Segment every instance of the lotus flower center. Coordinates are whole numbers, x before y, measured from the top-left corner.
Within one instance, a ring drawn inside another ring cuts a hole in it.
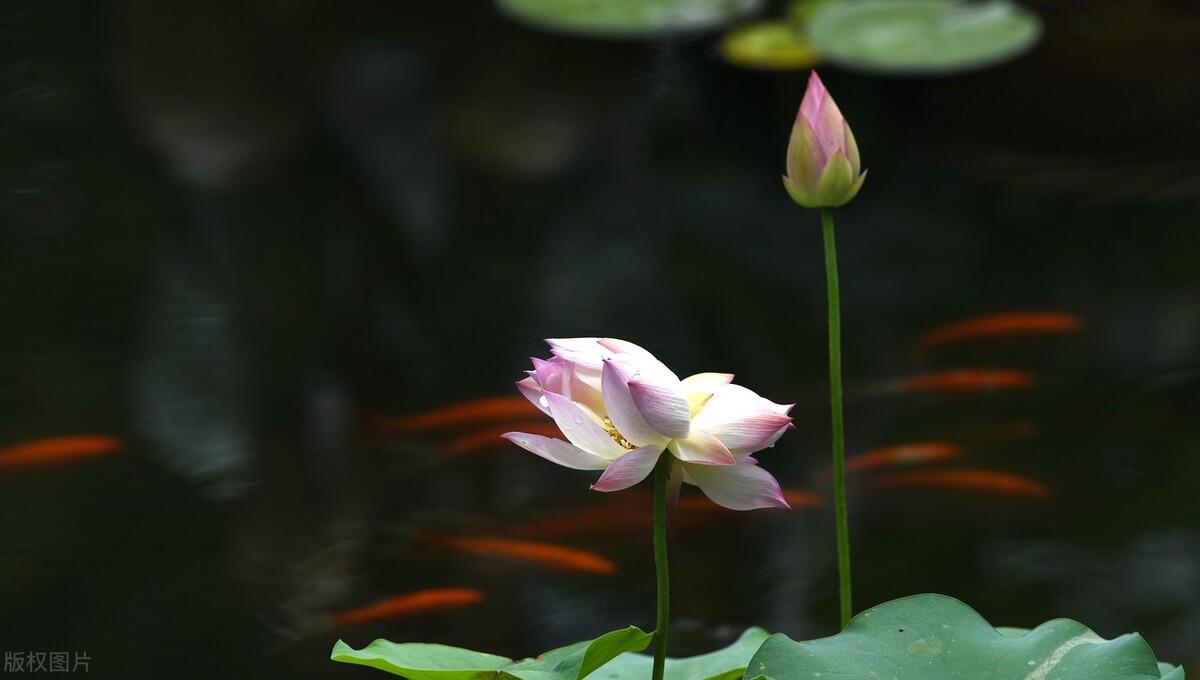
[[[621,435],[609,417],[605,416],[601,420],[602,425],[612,439],[624,448],[628,450],[634,450],[636,447]]]

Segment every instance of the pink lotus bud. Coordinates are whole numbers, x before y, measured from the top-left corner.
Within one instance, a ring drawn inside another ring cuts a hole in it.
[[[807,89],[793,127],[787,152],[787,175],[782,179],[786,189],[794,201],[804,207],[821,208],[841,206],[853,199],[861,187],[866,175],[861,169],[861,162],[855,138],[838,107],[814,70],[809,78]]]

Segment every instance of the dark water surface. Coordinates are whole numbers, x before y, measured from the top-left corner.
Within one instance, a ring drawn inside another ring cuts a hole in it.
[[[720,62],[709,37],[632,44],[546,36],[509,24],[485,3],[214,2],[190,6],[134,0],[107,3],[13,2],[0,9],[0,444],[85,432],[125,438],[122,453],[64,464],[0,469],[0,649],[87,652],[97,677],[366,677],[372,672],[328,662],[332,641],[429,640],[522,656],[631,623],[652,627],[653,582],[648,529],[546,539],[598,552],[618,563],[615,576],[584,574],[439,550],[419,536],[504,535],[503,527],[615,500],[586,490],[591,479],[505,445],[452,457],[442,449],[453,433],[379,434],[370,421],[512,391],[545,336],[610,335],[642,343],[681,374],[720,369],[775,401],[796,401],[796,429],[760,459],[787,487],[828,495],[824,277],[817,215],[793,206],[780,185],[785,145],[807,75],[740,71]],[[995,469],[1039,479],[1053,490],[1049,499],[949,489],[874,488],[864,472],[850,486],[857,605],[933,590],[963,598],[996,624],[1030,626],[1056,616],[1076,617],[1106,636],[1141,630],[1161,657],[1200,671],[1200,11],[1190,2],[1045,2],[1028,2],[1048,24],[1043,44],[1021,60],[976,74],[934,79],[869,77],[829,67],[821,73],[854,128],[870,175],[859,199],[839,212],[849,452],[925,440],[951,440],[967,454],[943,466]],[[832,634],[836,611],[832,513],[828,506],[781,513],[715,514],[679,528],[674,538],[675,655],[724,645],[752,623],[802,638]],[[926,330],[966,317],[1020,309],[1079,314],[1081,333],[963,342],[917,353],[915,343]],[[481,589],[486,601],[468,608],[347,626],[331,624],[333,615],[389,596],[447,586]],[[890,378],[952,368],[1004,368],[1033,372],[1032,388],[953,394],[875,390]],[[629,513],[649,512],[648,496],[628,493]]]

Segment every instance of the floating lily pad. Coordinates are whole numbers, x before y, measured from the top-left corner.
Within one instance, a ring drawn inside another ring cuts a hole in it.
[[[1022,53],[1035,44],[1041,33],[1041,22],[1034,14],[1006,0],[987,0],[983,2],[966,2],[959,0],[846,0],[821,4],[811,15],[808,25],[809,40],[825,58],[846,67],[875,72],[926,74],[959,72],[980,68],[1010,59]]]
[[[1016,629],[997,630],[964,603],[942,595],[919,595],[886,603],[855,616],[842,632],[832,637],[798,643],[779,633],[767,639],[749,663],[746,678],[768,677],[774,680],[811,680],[816,677],[855,679],[900,677],[936,680],[1184,680],[1182,668],[1160,667],[1147,643],[1136,633],[1106,641],[1081,624],[1067,619],[1055,619],[1027,632]]]
[[[726,647],[706,654],[684,658],[667,658],[665,668],[665,680],[740,680],[751,658],[769,634],[763,629],[755,627],[746,630],[737,641]],[[653,665],[653,657],[643,654],[624,653],[598,669],[588,680],[644,680],[651,677]]]
[[[721,38],[720,52],[726,60],[737,66],[768,70],[793,70],[809,68],[819,62],[819,55],[793,22],[783,20],[777,20],[752,23],[736,28]]]
[[[330,657],[335,661],[368,666],[412,680],[477,680],[484,678],[506,680],[580,680],[624,652],[642,651],[650,642],[652,635],[632,626],[625,629],[610,632],[593,640],[576,643],[549,651],[535,658],[515,661],[505,657],[443,645],[419,643],[394,643],[384,640],[377,640],[361,650],[355,650],[340,640],[334,646]]]
[[[643,38],[713,29],[740,18],[760,8],[764,0],[496,0],[499,8],[513,18],[536,27],[553,31],[605,37]]]

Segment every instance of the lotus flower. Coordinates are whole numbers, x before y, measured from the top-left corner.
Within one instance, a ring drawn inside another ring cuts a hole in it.
[[[862,186],[866,173],[862,172],[859,152],[853,133],[815,71],[811,75],[792,131],[787,151],[786,176],[782,179],[786,189],[794,201],[804,207],[824,208],[841,206],[853,199]]]
[[[683,481],[697,486],[713,501],[732,510],[788,506],[777,482],[750,454],[773,445],[792,424],[788,413],[793,406],[776,404],[732,382],[732,374],[700,373],[681,380],[648,351],[630,342],[609,338],[547,339],[553,355],[549,360],[533,359],[533,369],[516,386],[533,404],[553,418],[566,440],[512,431],[502,436],[525,449],[567,468],[604,471],[592,489],[605,492],[626,489],[647,478],[665,450],[679,461]]]

